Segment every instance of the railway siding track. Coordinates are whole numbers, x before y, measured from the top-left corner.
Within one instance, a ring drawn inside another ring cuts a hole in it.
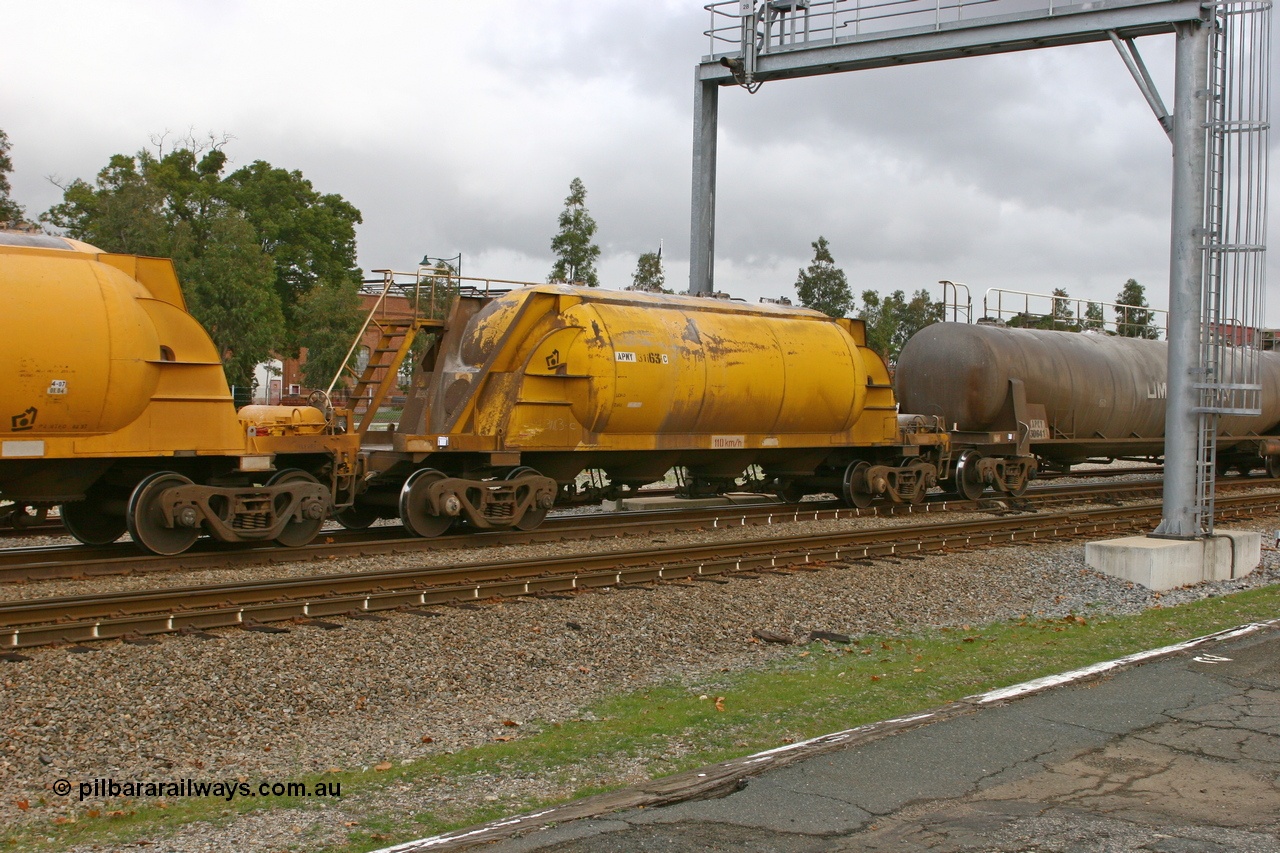
[[[569,593],[598,587],[639,588],[653,582],[720,578],[753,571],[781,571],[868,559],[916,555],[932,551],[1121,532],[1148,526],[1161,515],[1160,504],[1137,505],[822,534],[799,534],[760,541],[588,554],[514,562],[471,564],[447,568],[409,569],[175,588],[153,591],[40,599],[0,604],[0,648],[11,649],[227,627],[255,628],[273,622],[405,610],[426,614],[422,607],[467,604],[494,598]],[[1219,499],[1219,518],[1280,511],[1280,494],[1263,494]]]

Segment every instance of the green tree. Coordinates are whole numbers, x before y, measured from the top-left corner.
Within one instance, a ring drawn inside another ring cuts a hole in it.
[[[1068,293],[1064,288],[1055,288],[1052,292],[1052,312],[1053,328],[1064,329],[1076,331],[1080,328],[1075,319],[1072,303]]]
[[[1087,302],[1083,326],[1083,331],[1091,331],[1100,332],[1104,330],[1105,322],[1105,318],[1102,304],[1097,302]]]
[[[355,225],[361,221],[359,211],[338,196],[318,194],[300,173],[277,169],[260,160],[224,178],[227,157],[216,140],[203,147],[194,141],[162,155],[143,150],[133,156],[114,155],[93,183],[78,179],[63,187],[63,200],[40,217],[43,221],[107,251],[169,257],[174,259],[192,313],[207,327],[227,359],[228,378],[236,385],[252,383],[252,359],[264,360],[270,355],[293,356],[303,347],[316,350],[318,363],[305,368],[306,380],[325,387],[335,370],[327,353],[339,347],[344,354],[359,327],[359,271],[355,265]]]
[[[1116,296],[1117,310],[1117,332],[1120,336],[1145,338],[1154,340],[1159,338],[1159,330],[1155,321],[1155,313],[1149,309],[1145,296],[1145,288],[1131,277]]]
[[[187,223],[179,223],[174,232],[173,255],[180,271],[183,288],[191,312],[206,328],[222,356],[228,380],[233,385],[251,387],[254,380],[254,366],[269,358],[283,331],[284,320],[272,289],[273,267],[271,260],[259,246],[253,229],[238,211],[225,208],[201,220],[198,229]]]
[[[12,162],[9,153],[11,145],[6,132],[0,129],[0,228],[7,224],[19,225],[25,222],[25,209],[10,197],[11,187],[8,176],[13,170]]]
[[[1050,313],[1046,315],[1024,312],[1013,316],[1007,321],[1007,325],[1017,328],[1026,328],[1048,330],[1061,330],[1077,332],[1081,330],[1081,325],[1076,321],[1069,292],[1062,288],[1055,288],[1052,292]]]
[[[71,236],[112,252],[156,256],[172,256],[171,225],[167,218],[165,192],[148,176],[156,169],[156,159],[144,150],[135,156],[114,155],[98,174],[94,185],[79,178],[62,187],[64,200],[39,216],[42,222],[64,230]]]
[[[943,319],[944,305],[940,302],[933,302],[928,292],[922,289],[917,291],[909,300],[901,289],[882,299],[876,291],[868,290],[862,293],[863,308],[857,314],[866,324],[868,346],[877,352],[891,364],[896,362],[897,356],[909,338],[925,327]]]
[[[661,249],[657,252],[646,252],[639,256],[632,283],[626,290],[656,293],[672,293],[665,286],[665,275],[661,258]]]
[[[357,265],[355,227],[363,221],[359,210],[336,194],[319,194],[299,171],[288,171],[257,160],[223,179],[220,192],[230,205],[243,212],[254,229],[262,249],[274,262],[274,287],[289,329],[297,331],[283,342],[290,353],[301,345],[314,352],[331,347],[330,337],[344,337],[344,353],[360,326],[358,291],[362,276]],[[313,314],[322,305],[330,314],[322,319]],[[307,370],[307,382],[315,377]],[[314,292],[317,300],[306,298]]]
[[[799,301],[803,306],[820,311],[832,317],[845,317],[853,307],[854,299],[844,272],[836,266],[826,238],[820,235],[818,240],[811,244],[814,250],[814,259],[806,270],[800,270],[795,285]]]
[[[320,283],[310,289],[299,298],[295,308],[297,318],[296,340],[304,341],[305,359],[301,365],[301,374],[304,385],[325,390],[342,369],[345,357],[359,331],[363,313],[358,289],[354,290],[340,285]]]
[[[591,287],[600,286],[595,264],[600,255],[600,249],[592,241],[597,229],[596,223],[585,207],[586,193],[585,187],[580,178],[575,177],[571,182],[569,195],[565,200],[565,206],[558,219],[559,231],[551,240],[551,248],[557,259],[547,280],[584,284]]]

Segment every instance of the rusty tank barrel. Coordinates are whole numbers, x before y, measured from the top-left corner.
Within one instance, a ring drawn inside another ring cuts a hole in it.
[[[980,324],[938,323],[921,330],[906,343],[898,359],[896,385],[902,410],[941,416],[962,431],[985,431],[994,427],[1006,402],[1010,379],[1022,380],[1028,405],[1043,404],[1051,436],[1094,439],[1160,438],[1165,432],[1167,349],[1166,342],[1086,333],[1009,328]],[[1263,353],[1263,414],[1257,417],[1229,416],[1222,418],[1218,430],[1224,437],[1267,432],[1280,422],[1280,356]]]

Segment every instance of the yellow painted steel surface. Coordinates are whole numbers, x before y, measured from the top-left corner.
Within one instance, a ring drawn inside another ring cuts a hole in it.
[[[318,409],[310,406],[250,405],[241,408],[238,412],[238,418],[246,428],[253,427],[255,435],[319,435],[324,433],[326,426],[325,414]]]
[[[426,419],[430,435],[402,437],[398,446],[409,451],[433,451],[442,447],[440,436],[449,435],[449,449],[544,450],[752,449],[891,444],[897,442],[896,408],[882,361],[855,338],[850,324],[809,310],[723,301],[547,285],[521,289],[495,299],[469,321],[455,353],[446,353],[433,379],[437,409]]]
[[[66,241],[67,249],[0,244],[0,360],[7,368],[0,390],[0,450],[6,458],[50,458],[146,455],[177,453],[230,454],[245,452],[246,442],[215,347],[204,329],[186,310],[172,265],[168,260],[104,254],[85,244]]]

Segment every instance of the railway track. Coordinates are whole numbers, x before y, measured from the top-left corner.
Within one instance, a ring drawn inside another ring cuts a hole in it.
[[[9,539],[19,539],[39,536],[43,537],[69,535],[57,516],[40,518],[24,514],[22,521],[15,525],[10,518],[0,517],[0,540]],[[1044,481],[1081,478],[1106,479],[1162,474],[1162,468],[1148,466],[1101,469],[1088,471],[1064,472],[1048,471],[1039,473],[1038,479]],[[668,497],[674,494],[674,489],[646,489],[633,497]]]
[[[1151,526],[1161,515],[1161,505],[1149,504],[1051,512],[822,534],[794,534],[756,541],[574,555],[521,561],[482,562],[444,568],[417,568],[184,587],[100,595],[75,596],[0,603],[0,648],[12,650],[53,643],[80,642],[229,627],[259,627],[274,622],[402,610],[427,613],[423,607],[464,605],[492,598],[553,594],[603,587],[634,588],[657,581],[693,581],[764,571],[782,571],[863,560],[1066,537],[1107,535]],[[1280,511],[1280,494],[1222,497],[1217,503],[1219,518]]]
[[[555,516],[533,531],[502,531],[448,535],[428,540],[406,534],[399,525],[357,531],[335,530],[324,532],[311,545],[287,549],[271,546],[231,546],[206,540],[188,552],[172,557],[144,554],[127,542],[105,546],[61,545],[0,549],[0,583],[9,583],[168,571],[179,571],[411,553],[426,549],[437,550],[648,534],[688,528],[767,525],[787,522],[981,509],[983,504],[992,505],[994,500],[968,501],[940,494],[919,505],[881,503],[865,509],[850,508],[833,501],[795,504],[753,503],[707,508]],[[1160,482],[1151,480],[1131,483],[1079,484],[1032,487],[1022,499],[1041,507],[1086,500],[1133,498],[1159,494]]]

